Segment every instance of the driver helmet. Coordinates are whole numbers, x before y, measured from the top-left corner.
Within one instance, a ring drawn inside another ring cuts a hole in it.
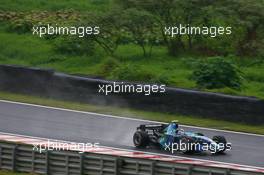
[[[176,130],[177,128],[178,130],[178,120],[174,120],[170,122],[173,124],[174,124]]]

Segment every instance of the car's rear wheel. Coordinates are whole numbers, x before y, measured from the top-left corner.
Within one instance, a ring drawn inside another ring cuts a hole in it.
[[[223,146],[220,151],[216,152],[218,153],[222,153],[226,150],[226,146],[227,142],[225,137],[223,136],[215,136],[211,139],[219,145],[220,144]]]
[[[193,143],[193,139],[191,138],[184,137],[180,139],[181,144],[180,145],[180,152],[184,153],[185,154],[191,154],[195,152],[195,151],[194,147],[192,143]]]
[[[139,148],[144,148],[149,145],[149,138],[147,133],[143,131],[136,131],[133,137],[133,141],[135,146]]]

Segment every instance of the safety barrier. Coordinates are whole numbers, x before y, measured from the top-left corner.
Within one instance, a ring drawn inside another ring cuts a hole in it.
[[[0,169],[10,170],[18,172],[24,172],[53,175],[78,175],[82,174],[89,175],[264,175],[264,168],[251,167],[247,166],[199,160],[189,159],[181,157],[176,157],[146,153],[134,151],[120,150],[113,148],[98,147],[87,150],[82,153],[75,151],[58,151],[54,150],[50,151],[46,150],[42,152],[34,149],[33,145],[38,143],[45,144],[48,139],[36,138],[6,134],[0,134],[0,161]],[[54,141],[56,140],[49,140],[49,143]],[[59,141],[66,144],[67,142]]]
[[[34,68],[28,68],[16,66],[0,65],[0,90],[29,94],[51,98],[74,101],[99,105],[109,105],[123,107],[129,107],[144,110],[163,112],[182,114],[187,115],[200,116],[225,120],[232,121],[241,121],[254,124],[264,124],[264,100],[262,100],[250,97],[243,97],[196,91],[192,90],[175,88],[166,88],[166,93],[158,93],[147,96],[142,93],[118,93],[106,95],[98,92],[99,88],[99,85],[113,85],[114,81],[109,81],[98,79],[68,75],[55,72],[51,70],[46,70]],[[130,82],[126,82],[129,84],[134,84]]]

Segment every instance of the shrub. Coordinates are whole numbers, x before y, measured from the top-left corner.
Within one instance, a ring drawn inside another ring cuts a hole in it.
[[[168,85],[172,85],[173,83],[173,82],[170,75],[166,73],[163,73],[159,75],[157,75],[149,71],[145,70],[141,67],[137,65],[130,64],[126,64],[122,65],[120,64],[117,66],[114,64],[116,67],[113,72],[112,70],[111,78],[114,79],[124,80],[131,81],[135,81],[153,83],[164,84]],[[111,64],[116,63],[116,61],[112,63]],[[115,67],[113,66],[112,66],[110,67]]]
[[[118,60],[112,57],[109,57],[107,58],[101,63],[100,68],[97,73],[102,76],[105,77],[106,77],[111,74],[112,71],[118,67],[119,67],[120,64]]]
[[[15,20],[11,22],[8,26],[7,30],[10,32],[14,32],[19,34],[30,33],[33,26],[32,22],[28,20],[24,20],[22,19],[20,20]]]
[[[112,78],[117,79],[131,81],[148,81],[152,80],[155,76],[151,73],[144,70],[139,66],[131,64],[124,64],[115,69],[112,73]]]
[[[155,83],[164,84],[168,86],[169,85],[173,85],[174,83],[174,81],[172,79],[170,74],[168,73],[163,73],[159,75],[153,79],[151,80]]]
[[[54,44],[55,48],[55,52],[56,51],[63,54],[80,55],[92,55],[94,54],[95,46],[94,42],[88,39],[80,38],[69,36],[62,36],[56,38]]]
[[[209,58],[200,62],[196,67],[194,71],[193,72],[192,77],[196,82],[196,84],[200,87],[211,89],[219,88],[223,88],[227,87],[235,89],[239,89],[241,87],[242,81],[242,73],[238,67],[230,61],[219,57],[215,57],[213,58]]]

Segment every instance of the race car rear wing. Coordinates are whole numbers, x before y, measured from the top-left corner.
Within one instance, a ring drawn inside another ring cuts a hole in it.
[[[155,131],[153,130],[157,131],[161,131],[165,129],[168,125],[169,124],[144,124],[140,125],[138,128],[137,126],[137,130],[145,131],[150,130]]]

